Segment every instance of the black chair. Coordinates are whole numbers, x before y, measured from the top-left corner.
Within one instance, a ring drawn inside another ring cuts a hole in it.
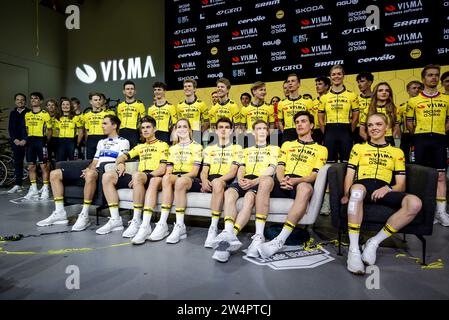
[[[64,185],[64,199],[66,205],[83,204],[84,200],[84,181],[81,179],[73,185]],[[99,226],[99,211],[107,207],[107,203],[104,197],[102,189],[102,185],[101,181],[104,170],[105,165],[111,162],[102,163],[99,168],[99,177],[97,183],[97,188],[93,200],[91,204],[97,206],[96,213],[96,222]],[[91,160],[78,160],[74,161],[62,161],[57,163],[56,166],[57,169],[72,169],[81,170],[86,168],[91,162]]]
[[[426,242],[425,235],[432,235],[434,216],[436,205],[437,173],[434,169],[417,165],[407,164],[406,169],[407,178],[406,183],[406,192],[418,196],[422,201],[422,209],[411,223],[398,232],[405,234],[414,234],[422,243],[423,264],[425,265],[426,257]],[[337,254],[341,255],[341,243],[342,233],[347,230],[347,205],[342,205],[340,201],[343,196],[344,190],[344,180],[346,172],[346,164],[338,164],[331,165],[328,171],[328,177],[330,196],[331,218],[333,226],[338,229],[339,246]],[[385,224],[388,219],[395,211],[395,210],[385,206],[374,204],[364,204],[364,215],[361,229],[368,231],[379,231]]]

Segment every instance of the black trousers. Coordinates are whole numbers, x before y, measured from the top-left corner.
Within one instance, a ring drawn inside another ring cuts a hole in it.
[[[14,161],[15,173],[15,185],[22,186],[23,179],[24,161],[25,156],[26,152],[26,148],[21,146],[18,146],[13,143],[12,144],[12,148]]]

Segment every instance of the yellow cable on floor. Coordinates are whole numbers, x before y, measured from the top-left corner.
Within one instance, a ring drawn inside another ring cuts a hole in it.
[[[421,269],[444,269],[444,263],[442,259],[438,259],[438,260],[427,265],[425,265],[421,266]],[[414,257],[404,254],[398,254],[394,257],[399,258],[408,258],[415,261],[416,263],[421,264],[422,264],[422,260],[420,258]]]

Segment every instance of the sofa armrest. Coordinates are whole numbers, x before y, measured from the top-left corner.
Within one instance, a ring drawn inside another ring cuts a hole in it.
[[[346,164],[342,163],[332,164],[328,171],[329,194],[329,198],[331,211],[331,217],[332,223],[334,227],[339,228],[340,226],[341,199],[344,193],[344,180],[346,173]]]
[[[436,206],[436,197],[438,178],[438,174],[435,169],[413,164],[406,164],[406,192],[417,196],[422,202],[422,209],[419,214],[424,216],[424,224],[427,226],[433,226],[434,217]]]
[[[322,205],[327,184],[327,172],[331,165],[325,164],[319,171],[313,187],[314,191],[309,203],[306,214],[307,214],[308,221],[314,223],[318,216],[320,212]]]
[[[92,161],[90,160],[78,160],[74,161],[61,161],[56,163],[56,169],[77,169],[82,170],[88,167],[89,165]]]
[[[134,173],[138,171],[138,167],[139,163],[138,161],[126,161],[125,164],[126,171],[125,172],[132,175]],[[104,167],[104,172],[116,171],[116,167],[115,163],[106,163]]]

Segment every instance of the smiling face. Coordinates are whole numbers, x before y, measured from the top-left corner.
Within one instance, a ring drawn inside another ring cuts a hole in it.
[[[176,135],[177,135],[179,139],[188,139],[190,136],[190,129],[189,122],[186,120],[181,120],[177,122],[176,127]]]
[[[163,88],[159,87],[155,87],[153,90],[153,92],[155,99],[159,100],[165,98],[165,90]]]
[[[31,107],[35,108],[40,107],[41,107],[42,102],[40,98],[38,96],[34,96],[34,95],[30,97],[30,103]]]
[[[61,103],[61,109],[63,113],[69,113],[71,110],[71,106],[70,101],[66,100],[63,100]]]
[[[102,106],[102,98],[100,96],[94,95],[90,101],[90,105],[91,104],[93,109],[96,110],[100,109]]]
[[[26,99],[25,97],[21,95],[17,95],[17,97],[15,99],[15,105],[20,109],[25,108],[26,103]]]
[[[266,91],[266,87],[264,85],[253,90],[253,93],[256,98],[260,100],[264,100],[265,97],[267,93]]]
[[[54,102],[52,101],[48,101],[46,105],[47,112],[52,115],[53,115],[56,109],[56,106]],[[34,106],[33,103],[33,99],[32,97],[31,104],[33,106]]]
[[[386,121],[385,118],[378,115],[373,115],[368,118],[367,123],[368,133],[371,138],[375,140],[377,140],[385,136],[387,129],[388,126]]]
[[[217,95],[220,99],[222,99],[228,96],[229,92],[228,88],[227,88],[226,84],[219,82],[217,85],[216,89]]]
[[[361,79],[357,81],[358,87],[361,92],[364,92],[369,89],[372,85],[372,81],[369,81],[365,78],[361,78]]]
[[[194,87],[193,83],[189,82],[185,82],[183,87],[184,89],[184,93],[186,97],[190,97],[194,95],[196,91],[196,89]]]
[[[335,68],[331,71],[330,76],[330,77],[332,84],[332,85],[337,86],[343,85],[344,75],[343,69],[339,68]]]

